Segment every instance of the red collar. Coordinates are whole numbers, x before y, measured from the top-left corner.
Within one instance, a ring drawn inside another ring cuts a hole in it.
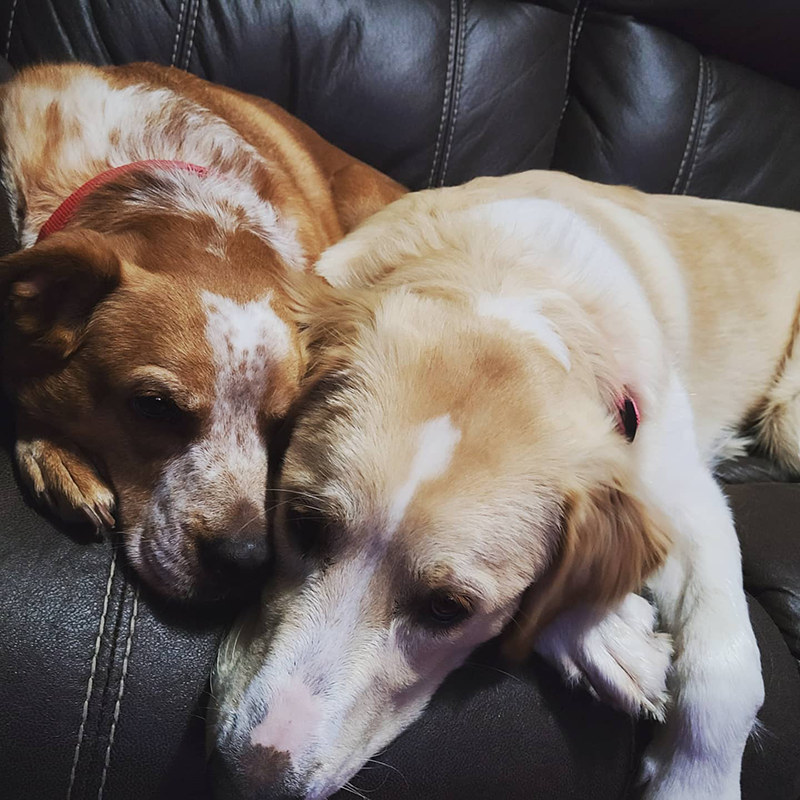
[[[37,238],[37,244],[52,234],[59,231],[69,222],[84,199],[92,192],[104,184],[123,174],[136,170],[151,168],[168,169],[193,172],[202,176],[207,174],[208,168],[181,161],[153,159],[135,162],[107,170],[99,174],[81,186],[63,201],[42,227]]]

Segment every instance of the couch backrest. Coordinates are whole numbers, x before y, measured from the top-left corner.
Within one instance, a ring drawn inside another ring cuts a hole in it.
[[[478,175],[553,167],[602,181],[627,183],[655,192],[682,192],[800,209],[800,3],[787,0],[546,0],[531,3],[502,0],[273,0],[18,0],[1,0],[0,5],[0,45],[16,68],[32,61],[79,58],[102,64],[147,59],[188,69],[200,76],[275,100],[316,128],[323,136],[414,188],[458,183]]]

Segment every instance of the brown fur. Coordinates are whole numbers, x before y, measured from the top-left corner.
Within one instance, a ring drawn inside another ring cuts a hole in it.
[[[368,215],[403,193],[402,187],[333,146],[276,105],[152,63],[100,68],[72,64],[29,67],[0,90],[8,169],[5,178],[19,209],[24,211],[20,232],[25,249],[0,261],[0,297],[9,304],[4,334],[3,377],[19,411],[17,452],[22,474],[38,498],[66,518],[105,522],[114,516],[124,530],[138,525],[163,467],[208,432],[216,377],[201,298],[209,293],[244,305],[269,295],[271,310],[289,331],[289,351],[275,364],[271,352],[255,353],[270,370],[256,413],[265,431],[284,415],[297,393],[306,355],[301,333],[315,295],[325,287],[308,269],[321,252]],[[80,186],[112,166],[145,158],[202,159],[210,174],[198,186],[197,211],[169,201],[172,184],[161,175],[146,170],[124,173],[86,196],[65,229],[34,245],[37,232],[59,204]],[[214,513],[189,525],[182,577],[173,587],[149,576],[162,591],[188,596],[202,585],[205,573],[197,561],[195,544],[240,529],[242,504],[222,493]],[[278,244],[272,246],[252,230],[245,201],[232,197],[229,205],[215,212],[213,191],[218,175],[276,212],[277,224],[292,227],[307,269],[298,271]],[[167,428],[133,417],[126,403],[132,392],[165,390],[182,406],[187,422]],[[85,103],[101,109],[87,128],[82,123]],[[149,197],[167,198],[157,207],[147,203]]]

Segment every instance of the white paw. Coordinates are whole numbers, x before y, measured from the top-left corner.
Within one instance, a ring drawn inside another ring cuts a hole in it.
[[[675,748],[668,746],[663,738],[657,738],[648,748],[642,761],[640,776],[642,782],[648,782],[642,796],[643,800],[741,800],[741,794],[738,770],[720,771],[709,765],[675,752]]]
[[[588,610],[574,610],[561,615],[543,631],[536,643],[536,651],[562,672],[570,683],[585,683],[594,695],[633,715],[645,715],[664,721],[668,699],[667,678],[671,663],[672,641],[670,636],[655,630],[656,612],[652,605],[641,596],[630,594],[616,607],[601,617]]]
[[[97,531],[114,528],[115,498],[113,492],[101,479],[92,465],[81,455],[69,446],[42,439],[18,440],[14,449],[21,477],[28,486],[38,502],[49,507],[53,512],[66,521],[88,521]]]

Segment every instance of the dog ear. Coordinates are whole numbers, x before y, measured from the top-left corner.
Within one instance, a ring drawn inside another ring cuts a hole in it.
[[[63,359],[68,357],[77,349],[95,306],[119,285],[121,276],[121,261],[101,235],[91,231],[60,232],[31,248],[20,251],[0,260],[0,297],[5,299],[6,333],[12,337],[7,344],[13,346],[13,340],[36,347],[44,354]]]
[[[332,286],[350,289],[366,288],[375,284],[406,259],[417,256],[426,249],[424,234],[431,228],[430,215],[426,213],[431,202],[424,192],[409,193],[384,209],[377,209],[346,237],[323,252],[314,267],[315,274],[323,278]]]
[[[654,518],[643,503],[615,482],[571,494],[564,505],[560,546],[548,571],[526,591],[516,618],[516,625],[510,625],[505,645],[507,654],[514,658],[521,658],[527,655],[533,645],[536,635],[562,611],[579,604],[606,606],[641,588],[646,578],[664,562],[670,545],[670,539],[662,522]]]

